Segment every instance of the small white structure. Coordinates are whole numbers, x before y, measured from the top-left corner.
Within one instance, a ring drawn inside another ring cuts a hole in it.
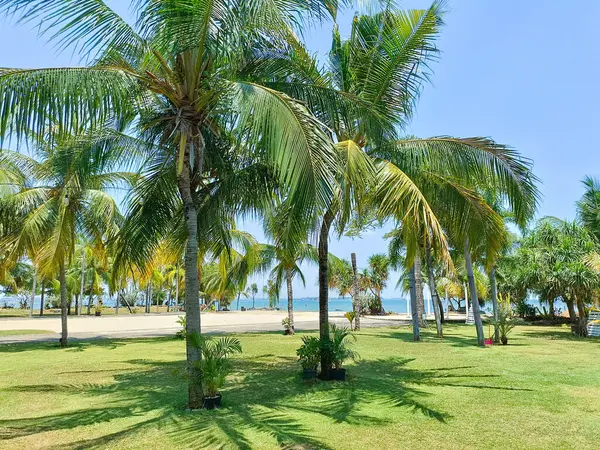
[[[591,310],[588,317],[588,324],[587,326],[588,336],[596,337],[600,337],[600,311],[596,310]]]

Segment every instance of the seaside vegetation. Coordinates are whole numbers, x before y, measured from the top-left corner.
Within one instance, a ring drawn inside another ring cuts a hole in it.
[[[229,439],[239,447],[297,445],[339,447],[350,427],[362,422],[385,434],[398,407],[411,412],[415,436],[458,416],[462,387],[477,400],[472,407],[489,406],[489,423],[511,416],[506,406],[519,400],[546,413],[543,436],[512,437],[518,445],[539,446],[552,441],[553,402],[537,368],[557,354],[544,355],[545,346],[573,345],[566,358],[578,363],[592,343],[574,338],[587,335],[587,311],[600,300],[600,185],[585,178],[586,193],[578,205],[579,217],[572,223],[549,217],[532,224],[540,198],[532,161],[513,148],[481,135],[417,137],[405,133],[421,94],[432,76],[447,4],[435,0],[428,9],[404,11],[392,1],[357,12],[345,37],[336,23],[338,10],[355,2],[284,0],[132,1],[133,20],[124,19],[103,2],[0,0],[0,12],[41,27],[62,49],[76,49],[82,64],[69,68],[0,69],[0,143],[17,142],[17,148],[0,150],[0,284],[19,297],[21,309],[34,313],[32,299],[40,292],[43,308],[60,309],[62,324],[61,346],[84,350],[94,358],[76,362],[69,351],[56,352],[64,370],[91,374],[70,379],[81,396],[61,411],[38,410],[37,419],[26,419],[21,411],[0,420],[9,438],[26,444],[27,436],[49,431],[57,442],[73,443],[63,430],[101,424],[93,436],[78,436],[81,447],[101,446],[113,438],[133,447],[143,445],[134,437],[149,426],[167,421],[183,447]],[[68,315],[105,314],[104,296],[116,299],[114,314],[180,310],[183,341],[155,340],[70,344]],[[242,297],[255,297],[260,287],[250,283],[256,274],[268,275],[263,291],[275,307],[285,286],[286,338],[256,335],[211,340],[202,336],[201,317],[207,311],[232,307]],[[348,385],[319,382],[308,387],[297,383],[289,364],[301,342],[295,337],[292,280],[306,281],[300,265],[310,262],[318,266],[319,352],[308,356],[323,382],[347,376],[342,365],[353,368]],[[412,334],[390,330],[360,332],[360,314],[384,314],[381,298],[393,267],[404,272],[397,288],[411,297]],[[371,255],[365,269],[328,250],[330,238],[352,235],[390,223],[388,254]],[[512,362],[505,349],[480,350],[486,340],[482,307],[489,301],[495,341],[505,341],[514,316],[557,324],[566,319],[571,328],[516,328],[510,334]],[[329,325],[329,289],[352,296],[354,333]],[[314,22],[331,23],[331,51],[326,55],[312,55],[300,37]],[[180,411],[201,409],[224,388],[228,407],[193,434],[180,431],[198,426],[198,419]],[[9,346],[22,367],[53,362],[52,346]],[[447,324],[441,301],[447,298],[458,312],[469,302],[477,339],[470,338],[470,329]],[[236,225],[249,217],[261,222],[268,242],[262,242]],[[436,341],[432,339],[425,317],[424,285],[432,293]],[[71,390],[62,384],[47,383],[48,406]],[[113,398],[114,406],[89,410],[87,394]],[[473,419],[472,430],[456,443],[466,447],[485,423]],[[118,356],[104,374],[94,372],[113,349]],[[339,434],[326,436],[319,414],[336,424]],[[186,363],[173,378],[180,343],[185,346]],[[593,367],[585,368],[574,387],[581,389],[592,377]],[[448,395],[439,379],[463,377]],[[386,375],[394,378],[393,398],[382,391]],[[545,309],[530,310],[528,294],[536,294]],[[29,387],[4,380],[24,400]],[[359,400],[363,397],[383,404],[381,415]],[[558,318],[557,299],[567,304],[569,319]],[[459,347],[464,364],[441,354]],[[129,350],[141,348],[155,360],[141,360]],[[583,397],[564,408],[592,408]],[[496,428],[492,442],[506,444],[508,437]],[[383,434],[361,448],[389,444]],[[588,411],[579,425],[595,430]],[[516,388],[509,374],[530,378]],[[254,387],[272,384],[260,400]],[[587,434],[577,432],[573,442],[589,443]],[[300,399],[306,391],[322,408]],[[121,429],[102,430],[117,420]],[[36,363],[26,356],[39,353]]]

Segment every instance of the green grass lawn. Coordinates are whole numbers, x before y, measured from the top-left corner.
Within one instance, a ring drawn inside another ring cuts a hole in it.
[[[47,330],[46,330],[24,329],[26,330],[0,330],[0,337],[3,336],[13,336],[32,335],[47,334],[51,334],[54,332]],[[1,354],[2,350],[0,350]]]
[[[224,391],[224,407],[218,411],[185,412],[186,386],[183,378],[184,342],[172,339],[142,339],[80,342],[63,351],[50,344],[0,345],[0,447],[13,449],[56,448],[124,448],[147,449],[202,448],[279,449],[512,448],[598,448],[600,444],[600,340],[570,338],[567,328],[522,327],[515,330],[509,345],[483,349],[474,346],[474,328],[456,325],[446,327],[446,337],[442,342],[427,334],[421,343],[410,342],[410,329],[367,329],[358,334],[357,349],[363,359],[349,365],[349,382],[302,383],[294,354],[301,336],[287,337],[277,334],[240,334],[245,353],[235,359],[235,372]]]

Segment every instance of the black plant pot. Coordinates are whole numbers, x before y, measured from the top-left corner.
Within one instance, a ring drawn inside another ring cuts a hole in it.
[[[330,371],[330,378],[331,380],[340,381],[345,381],[346,377],[346,369],[343,368],[339,369],[332,368]]]
[[[507,345],[508,340],[506,336],[502,336],[501,339],[502,346],[503,345]]]
[[[316,380],[317,376],[317,372],[316,368],[314,369],[303,369],[303,379],[306,380]]]
[[[218,408],[221,406],[221,401],[222,397],[221,394],[217,394],[216,396],[212,397],[206,397],[206,395],[203,399],[203,405],[205,409],[209,409],[210,410]]]
[[[101,311],[95,311],[95,316],[101,316]]]

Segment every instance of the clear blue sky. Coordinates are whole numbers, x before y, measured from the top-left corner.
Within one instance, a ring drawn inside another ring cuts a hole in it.
[[[449,3],[450,10],[445,17],[446,24],[437,43],[442,51],[441,60],[434,65],[433,84],[425,87],[414,119],[407,133],[423,137],[438,135],[472,136],[483,135],[512,146],[535,161],[534,172],[541,180],[541,190],[544,197],[537,216],[552,215],[572,220],[575,213],[574,203],[582,194],[581,180],[584,175],[600,176],[600,171],[594,156],[597,152],[593,131],[600,121],[600,91],[597,86],[600,81],[600,2],[593,0],[554,1],[550,0],[505,0],[501,1],[455,0]],[[77,64],[78,58],[68,53],[59,54],[29,25],[14,25],[13,21],[0,19],[0,67],[37,67]],[[331,241],[330,250],[338,256],[348,258],[352,250],[357,253],[359,266],[365,265],[369,255],[388,250],[381,230],[365,234],[362,239]],[[330,40],[330,28],[310,30],[306,35],[309,47],[315,51],[327,52]],[[306,266],[307,287],[295,282],[295,296],[317,296],[316,268]],[[405,0],[401,4],[407,8],[426,8],[431,2],[423,0]],[[352,15],[351,11],[338,17],[342,32],[348,30]],[[397,278],[395,274],[383,294],[387,297],[399,296],[393,289]],[[248,223],[243,226],[262,239],[259,224]],[[122,11],[124,1],[112,2]]]

